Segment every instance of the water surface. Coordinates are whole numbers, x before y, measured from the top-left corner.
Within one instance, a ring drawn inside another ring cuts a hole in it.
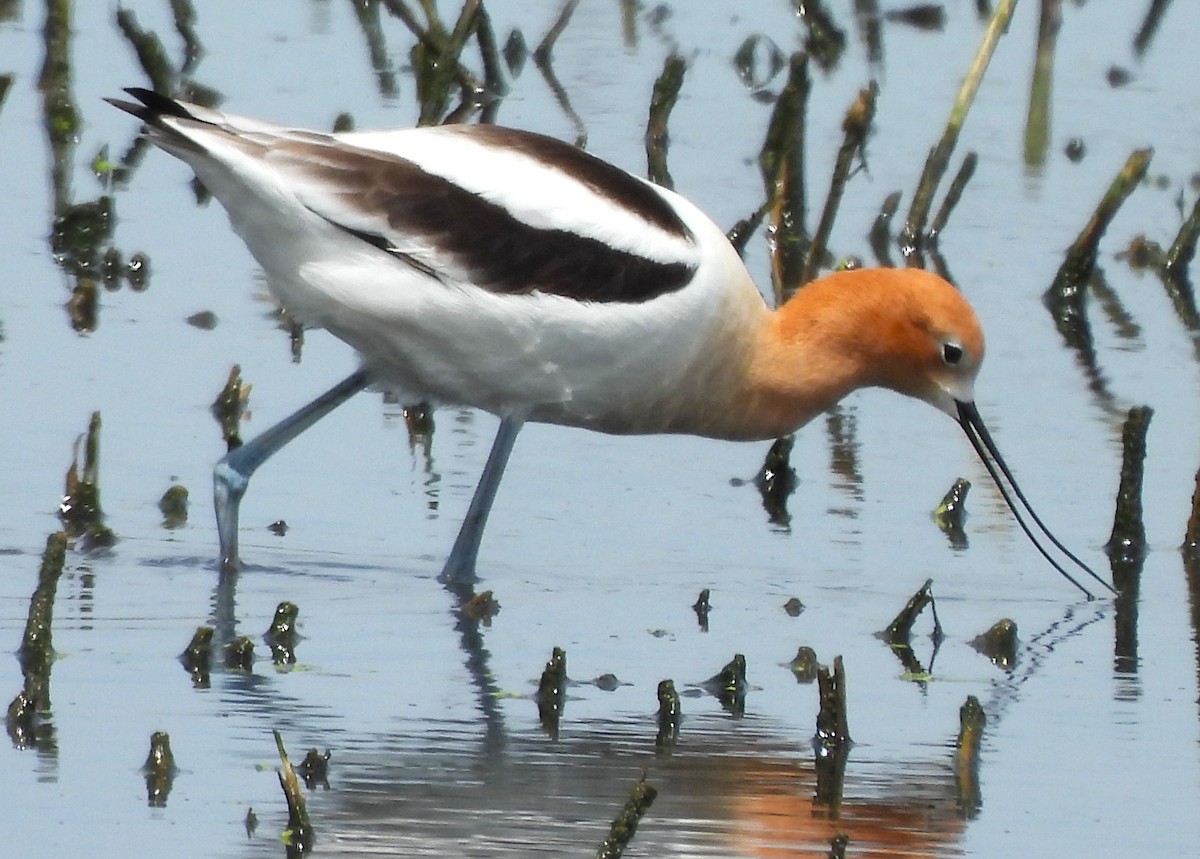
[[[0,3],[0,72],[15,75],[0,111],[0,403],[0,637],[15,652],[75,438],[102,413],[101,498],[119,543],[107,553],[70,552],[55,608],[50,739],[35,749],[0,751],[6,840],[18,854],[278,856],[285,814],[271,729],[279,729],[295,760],[312,746],[333,751],[328,787],[307,794],[321,853],[450,856],[589,855],[642,772],[660,791],[629,855],[824,856],[838,831],[850,836],[849,855],[1188,855],[1200,834],[1193,810],[1198,786],[1195,609],[1179,554],[1198,460],[1196,347],[1155,276],[1115,258],[1136,233],[1168,244],[1197,197],[1196,8],[1176,2],[1143,55],[1131,47],[1147,3],[1066,4],[1057,45],[1049,143],[1042,166],[1025,164],[1023,136],[1040,6],[1023,3],[987,74],[959,146],[979,152],[979,167],[940,244],[947,268],[981,314],[990,342],[978,403],[1028,493],[1061,536],[1104,571],[1126,408],[1153,405],[1145,493],[1148,543],[1131,643],[1111,601],[1084,602],[1027,545],[952,423],[924,406],[876,391],[852,396],[837,427],[822,418],[798,434],[792,460],[799,479],[787,528],[770,521],[751,482],[767,448],[686,438],[619,438],[531,425],[520,437],[483,546],[479,571],[503,607],[490,626],[477,627],[454,614],[455,598],[435,581],[488,449],[496,420],[470,411],[439,411],[429,449],[411,440],[399,405],[361,394],[283,452],[256,476],[243,509],[244,573],[219,587],[208,475],[224,444],[207,408],[235,362],[253,387],[244,435],[257,433],[351,371],[355,357],[329,335],[311,332],[296,363],[255,267],[217,205],[197,206],[185,166],[148,150],[115,193],[114,247],[150,256],[149,289],[101,291],[96,330],[76,333],[63,306],[76,280],[50,253],[54,211],[110,192],[88,169],[102,146],[115,161],[134,143],[136,125],[100,100],[147,81],[106,3],[74,4],[67,47],[79,132],[52,148],[37,80],[48,48],[43,7]],[[676,187],[728,228],[763,201],[756,159],[783,75],[767,76],[759,98],[739,79],[732,57],[748,36],[769,36],[786,58],[805,37],[787,3],[709,1],[656,5],[581,2],[553,52],[553,68],[578,124],[531,61],[512,74],[496,121],[572,139],[585,130],[588,150],[644,175],[643,134],[652,84],[673,49],[690,63],[671,125],[669,164]],[[374,68],[356,3],[210,0],[198,6],[195,28],[205,52],[189,74],[233,111],[324,129],[344,110],[362,127],[411,125],[418,117],[408,31],[379,7],[384,63]],[[911,192],[983,31],[973,3],[947,2],[941,32],[885,22],[882,61],[872,65],[847,4],[830,4],[848,39],[840,64],[813,76],[806,132],[810,225],[825,194],[846,107],[872,76],[882,88],[866,166],[850,183],[830,246],[874,261],[865,234],[888,192]],[[1063,342],[1039,300],[1074,237],[1131,150],[1154,146],[1151,181],[1131,195],[1102,246],[1100,265],[1129,322],[1090,304],[1098,379]],[[815,686],[798,684],[784,665],[802,643],[846,662],[852,738],[840,806],[814,804]],[[219,671],[199,690],[175,659],[199,623],[259,638],[281,599],[299,604],[303,638],[291,670],[273,669],[261,644],[251,674]],[[752,689],[739,719],[708,695],[685,695],[680,742],[668,756],[654,750],[656,683],[670,677],[682,691],[716,673],[736,652],[746,655]],[[874,635],[930,577],[947,639],[934,655],[927,615],[918,624],[913,647],[930,678],[918,683]],[[565,647],[575,681],[613,672],[623,686],[572,685],[557,740],[543,732],[531,694],[552,647]],[[973,694],[987,711],[977,803],[963,808],[951,765],[960,707]],[[140,767],[154,730],[168,730],[180,769],[165,807],[149,807]],[[956,477],[972,479],[967,550],[953,550],[928,514]],[[517,30],[534,46],[558,15],[556,2],[488,4],[498,40]],[[968,642],[1002,616],[1018,622],[1022,645],[1013,671],[995,669]],[[167,4],[137,3],[139,25],[158,32],[176,66],[183,53]],[[163,530],[156,500],[173,481],[192,490],[190,524]],[[746,252],[753,275],[768,284],[767,244],[758,234]],[[713,611],[704,632],[690,607],[701,588],[712,588]],[[1087,144],[1078,165],[1061,154],[1071,136]],[[185,321],[200,310],[217,315],[212,331]],[[1122,88],[1105,80],[1113,64],[1133,73]],[[16,659],[6,675],[10,697],[22,683]],[[781,608],[794,595],[807,606],[795,619]],[[252,836],[242,824],[251,807],[260,821]]]

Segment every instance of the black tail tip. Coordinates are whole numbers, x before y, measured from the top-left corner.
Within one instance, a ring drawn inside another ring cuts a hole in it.
[[[108,103],[135,116],[144,122],[151,123],[158,117],[167,116],[195,119],[183,104],[171,97],[152,90],[140,87],[124,88],[124,92],[137,100],[141,104],[114,98],[105,98]]]

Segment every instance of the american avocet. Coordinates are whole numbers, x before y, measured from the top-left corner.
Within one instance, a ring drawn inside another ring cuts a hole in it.
[[[274,297],[307,326],[324,327],[358,351],[362,367],[293,415],[223,458],[215,467],[215,504],[223,569],[238,567],[237,512],[251,474],[277,450],[357,392],[372,384],[445,404],[479,407],[501,418],[496,439],[442,575],[444,581],[472,581],[482,532],[512,446],[524,421],[542,421],[613,433],[686,433],[732,440],[768,439],[792,432],[857,388],[878,385],[927,402],[958,420],[1025,533],[1054,568],[1091,596],[1039,540],[1034,527],[1073,563],[1109,587],[1050,533],[1022,494],[973,404],[973,388],[985,347],[976,315],[952,285],[924,271],[880,269],[833,274],[807,285],[778,310],[770,311],[725,235],[692,204],[565,143],[540,135],[481,124],[333,134],[286,128],[189,104],[142,89],[129,90],[138,103],[111,101],[147,124],[151,141],[187,163],[228,212],[234,227],[266,272]]]

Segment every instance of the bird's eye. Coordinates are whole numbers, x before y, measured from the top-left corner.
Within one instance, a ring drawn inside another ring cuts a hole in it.
[[[942,356],[945,363],[952,366],[957,365],[962,359],[964,355],[964,350],[956,344],[952,343],[944,343],[942,350]]]

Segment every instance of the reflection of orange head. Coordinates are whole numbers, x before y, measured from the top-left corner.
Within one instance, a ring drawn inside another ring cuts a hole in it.
[[[923,772],[912,772],[913,782],[898,784],[893,796],[874,799],[846,798],[836,810],[816,802],[816,779],[811,769],[786,760],[742,758],[727,771],[737,782],[729,785],[730,841],[736,856],[782,859],[813,855],[828,848],[835,836],[845,833],[851,841],[847,853],[856,857],[920,857],[941,855],[946,844],[960,837],[964,826],[955,801],[952,770],[938,765]]]

